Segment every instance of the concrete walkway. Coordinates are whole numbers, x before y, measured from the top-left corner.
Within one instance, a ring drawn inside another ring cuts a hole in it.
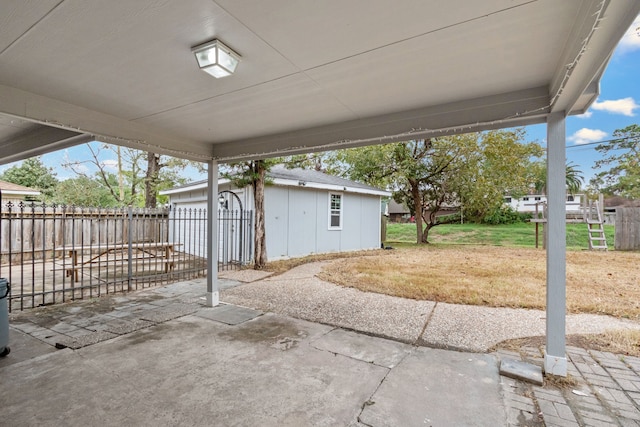
[[[314,426],[434,426],[467,425],[490,426],[597,425],[640,426],[640,359],[569,347],[570,371],[575,383],[565,388],[535,386],[499,376],[498,364],[501,357],[514,357],[541,364],[540,348],[527,348],[520,352],[479,353],[496,341],[528,334],[539,335],[540,312],[525,310],[476,311],[480,308],[405,300],[338,287],[314,278],[319,265],[306,265],[276,277],[264,277],[260,272],[245,272],[222,279],[224,304],[214,308],[204,307],[205,280],[195,280],[142,291],[38,309],[11,315],[10,355],[0,361],[1,425],[125,425]],[[615,327],[638,327],[637,323],[588,317],[575,319],[576,327],[591,331],[605,320]],[[462,351],[436,349],[431,346],[466,349]]]

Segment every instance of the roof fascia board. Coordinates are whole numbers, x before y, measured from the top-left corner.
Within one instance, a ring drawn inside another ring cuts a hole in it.
[[[315,183],[317,182],[305,181],[303,185],[297,180],[278,178],[273,179],[273,185],[293,187],[319,189],[331,191],[364,194],[386,197],[390,197],[392,193],[382,190],[374,190],[348,186],[344,186],[333,184]]]
[[[171,189],[163,190],[158,193],[161,195],[168,195],[200,190],[207,189],[208,187],[208,180],[203,180],[205,181],[200,181],[189,184],[187,184],[177,187]],[[231,180],[224,178],[222,178],[217,181],[219,186],[228,184]]]
[[[640,12],[640,2],[636,1],[598,0],[584,1],[574,28],[568,42],[551,84],[550,93],[552,112],[564,111],[568,114],[580,114],[586,111],[596,99],[599,93],[598,85],[601,78],[614,50],[626,31]]]
[[[301,186],[298,180],[294,180],[279,178],[272,179],[272,185],[294,187],[320,189],[334,191],[349,192],[354,193],[375,195],[385,197],[390,197],[392,193],[382,190],[375,190],[346,186],[318,183],[307,181]],[[206,189],[209,184],[205,181],[174,188],[172,189],[160,191],[160,195],[172,195],[205,189]],[[227,178],[218,180],[219,186],[227,184],[230,182]],[[202,200],[199,198],[192,200],[197,201]],[[188,201],[192,199],[184,199]]]
[[[62,149],[92,141],[93,139],[92,135],[81,134],[63,129],[42,126],[38,128],[8,141],[4,141],[0,143],[0,147],[2,150],[0,157],[0,164],[9,163],[44,154],[48,152]]]
[[[214,145],[213,150],[214,157],[221,161],[234,161],[270,157],[284,154],[305,153],[400,141],[418,138],[436,137],[470,132],[540,123],[545,122],[549,107],[549,89],[545,86],[434,106],[421,108],[312,128],[237,141],[232,141]]]
[[[3,197],[7,196],[8,195],[18,195],[23,196],[30,195],[37,196],[41,194],[39,191],[32,191],[12,190],[1,190],[2,192]]]
[[[95,140],[192,160],[205,162],[212,159],[211,148],[209,144],[177,138],[162,132],[156,128],[92,110],[4,85],[0,85],[0,113],[48,126],[80,133],[92,134]],[[43,147],[43,151],[53,151],[57,148]]]

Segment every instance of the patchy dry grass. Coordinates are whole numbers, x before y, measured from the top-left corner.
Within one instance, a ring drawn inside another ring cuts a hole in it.
[[[546,282],[546,256],[544,251],[526,248],[474,246],[431,245],[424,247],[399,248],[393,251],[369,252],[367,257],[353,257],[339,260],[327,266],[321,275],[322,279],[341,285],[368,291],[415,299],[437,301],[459,304],[483,305],[497,307],[545,308]],[[572,313],[595,313],[640,320],[640,252],[604,252],[576,251],[567,253],[567,310]]]
[[[640,357],[640,330],[614,330],[612,331],[607,331],[601,334],[584,334],[568,335],[566,338],[567,345],[577,347],[609,352],[621,355]],[[491,351],[501,348],[517,351],[524,347],[533,347],[541,349],[545,344],[545,337],[530,337],[508,340],[497,344]]]
[[[266,271],[272,272],[275,274],[280,274],[298,266],[311,262],[315,262],[349,258],[371,256],[377,255],[383,251],[369,250],[364,250],[360,251],[336,253],[317,254],[304,257],[268,262],[264,269]]]

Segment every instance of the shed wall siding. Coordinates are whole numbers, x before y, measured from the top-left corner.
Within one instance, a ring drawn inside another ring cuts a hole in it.
[[[360,197],[361,207],[360,230],[360,248],[380,248],[381,242],[381,235],[380,228],[381,222],[380,201],[380,197]]]
[[[288,249],[288,225],[289,219],[288,215],[289,211],[288,208],[289,196],[287,188],[271,187],[267,187],[265,190],[264,204],[265,208],[265,224],[267,256],[270,260],[287,257]]]
[[[380,198],[376,196],[342,193],[343,224],[341,230],[330,230],[328,213],[329,205],[328,191],[288,187],[268,187],[265,191],[265,217],[267,244],[267,255],[269,260],[274,260],[291,257],[305,256],[310,254],[380,248]]]
[[[360,249],[361,231],[360,223],[363,219],[362,205],[360,197],[350,194],[343,194],[343,208],[343,228],[341,231],[341,245],[340,249],[343,251],[351,251]]]
[[[380,196],[342,193],[342,230],[329,230],[329,191],[320,189],[273,186],[266,186],[265,191],[265,217],[267,256],[269,260],[303,256],[312,254],[380,248]],[[200,189],[171,194],[171,202],[173,206],[182,209],[206,209],[206,189]],[[245,209],[254,209],[252,191],[234,190],[242,200]],[[204,240],[190,243],[196,246],[198,250],[207,250]],[[228,185],[220,186],[220,191],[229,189]]]
[[[294,257],[317,253],[317,228],[318,192],[293,189],[289,189],[289,224],[288,257]]]

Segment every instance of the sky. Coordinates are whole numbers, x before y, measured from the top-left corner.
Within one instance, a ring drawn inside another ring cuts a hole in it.
[[[602,155],[595,150],[595,143],[611,139],[614,131],[635,124],[640,124],[640,29],[640,15],[634,22],[616,49],[602,78],[599,97],[585,114],[578,116],[569,116],[566,122],[567,142],[567,162],[573,163],[585,176],[585,186],[598,171],[593,164]],[[91,154],[86,144],[51,153],[42,156],[43,163],[53,168],[57,178],[62,180],[76,176],[72,170],[60,166],[74,159],[91,159]],[[546,147],[546,124],[526,126],[526,141],[537,141]],[[101,150],[100,160],[115,173],[117,164],[115,153],[105,150]],[[206,179],[206,175],[199,173],[193,168],[188,168],[183,175],[192,181]],[[0,165],[0,173],[15,164]],[[101,143],[92,143],[96,149],[100,147]]]
[[[614,131],[635,124],[640,124],[640,29],[640,15],[629,29],[614,53],[600,83],[600,95],[585,114],[581,115],[568,117],[566,123],[567,146],[566,153],[567,161],[576,165],[583,172],[586,186],[593,176],[600,171],[593,166],[597,159],[602,158],[602,154],[595,150],[596,142],[611,140]],[[528,141],[536,140],[546,147],[546,124],[540,124],[526,127]]]

